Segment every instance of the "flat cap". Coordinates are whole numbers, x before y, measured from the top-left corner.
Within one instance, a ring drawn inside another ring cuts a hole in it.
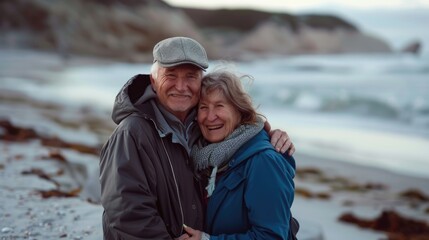
[[[154,62],[158,62],[162,67],[171,67],[183,64],[192,64],[204,70],[208,68],[208,60],[206,52],[203,46],[193,39],[185,37],[171,37],[163,40],[156,44],[153,51]]]

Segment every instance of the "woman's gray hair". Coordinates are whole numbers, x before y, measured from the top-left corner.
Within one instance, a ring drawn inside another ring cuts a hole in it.
[[[258,120],[257,118],[258,114],[252,104],[251,96],[245,91],[241,82],[242,79],[247,78],[252,79],[252,77],[248,75],[239,76],[230,70],[224,69],[219,69],[205,75],[202,80],[201,89],[201,98],[215,90],[221,91],[228,102],[233,105],[233,107],[239,111],[242,117],[241,122],[243,124],[255,124]]]

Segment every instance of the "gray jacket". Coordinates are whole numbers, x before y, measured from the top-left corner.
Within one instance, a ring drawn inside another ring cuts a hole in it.
[[[157,119],[154,108],[149,100],[135,105],[136,101],[140,99],[150,83],[149,75],[137,75],[126,83],[116,98],[112,115],[113,120],[119,125],[102,148],[100,159],[101,204],[104,208],[103,219],[103,230],[105,239],[171,239],[182,234],[182,225],[185,224],[197,229],[202,229],[204,219],[201,201],[200,186],[194,177],[190,158],[185,147],[173,139],[173,134],[167,133],[162,135],[161,123]],[[192,129],[198,135],[197,123]]]

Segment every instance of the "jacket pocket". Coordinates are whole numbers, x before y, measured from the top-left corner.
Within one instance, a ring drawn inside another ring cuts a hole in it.
[[[225,179],[224,184],[225,188],[229,190],[230,191],[238,187],[245,179],[241,174],[234,172],[233,172]]]

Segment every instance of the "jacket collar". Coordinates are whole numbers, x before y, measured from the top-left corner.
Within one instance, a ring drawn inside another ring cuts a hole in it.
[[[232,169],[239,165],[243,162],[247,160],[252,156],[257,153],[266,149],[271,149],[274,147],[270,144],[269,140],[269,136],[265,130],[261,130],[258,134],[237,150],[237,151],[233,156],[228,164],[229,164],[229,169]]]

